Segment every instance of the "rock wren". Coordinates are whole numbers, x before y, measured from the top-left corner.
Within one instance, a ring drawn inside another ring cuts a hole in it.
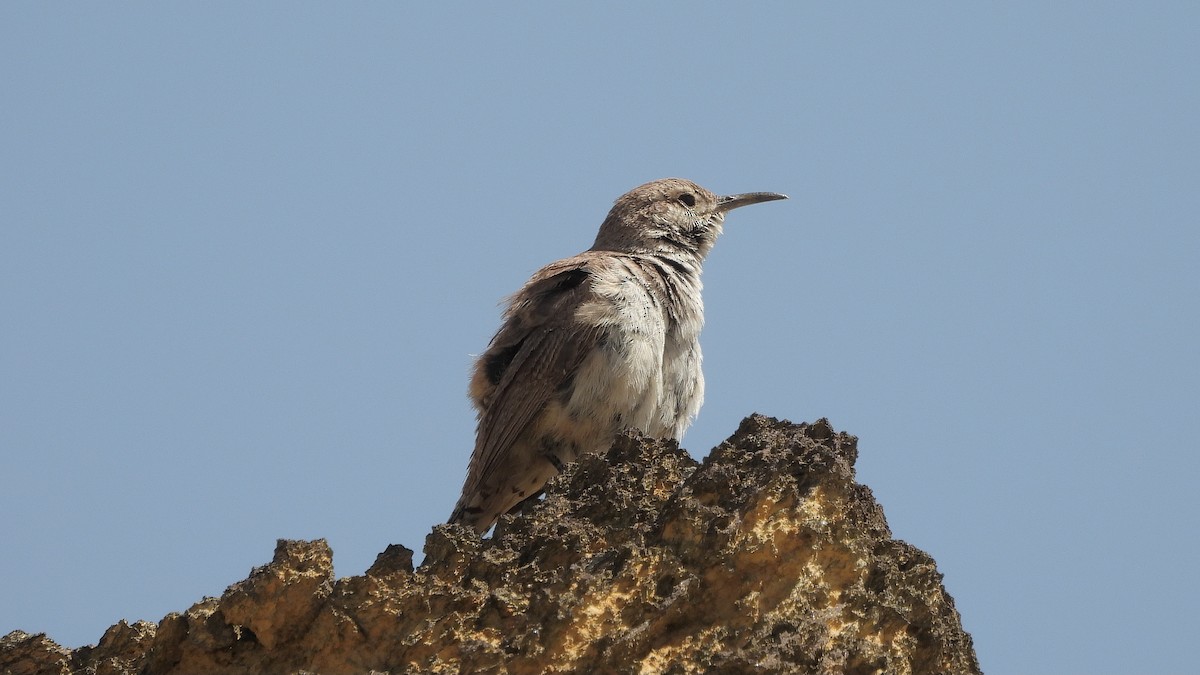
[[[539,491],[564,465],[585,454],[605,451],[620,431],[630,427],[652,437],[679,439],[702,405],[704,387],[698,338],[703,324],[700,267],[722,230],[725,213],[738,207],[787,197],[767,191],[720,197],[687,180],[671,178],[643,184],[617,199],[588,251],[543,267],[509,300],[502,325],[475,364],[468,392],[478,413],[477,437],[463,490],[450,518],[485,533],[500,516]]]

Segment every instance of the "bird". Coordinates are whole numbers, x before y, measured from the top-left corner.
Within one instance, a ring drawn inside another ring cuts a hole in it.
[[[719,196],[686,179],[668,178],[644,183],[616,199],[589,250],[542,267],[508,300],[499,329],[473,366],[468,392],[477,413],[476,439],[462,491],[449,520],[485,534],[502,514],[539,495],[547,481],[582,456],[607,450],[620,432],[631,429],[651,437],[680,439],[702,405],[704,389],[699,338],[704,319],[700,277],[703,263],[721,232],[726,213],[742,206],[788,198],[776,192],[756,192]]]

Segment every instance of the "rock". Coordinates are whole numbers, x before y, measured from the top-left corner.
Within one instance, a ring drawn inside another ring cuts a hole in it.
[[[71,651],[60,646],[43,634],[29,634],[19,630],[14,630],[0,639],[0,672],[4,675],[66,675],[71,672]]]
[[[123,619],[106,631],[95,648],[89,650],[77,650],[75,660],[95,664],[97,675],[115,674],[139,671],[145,662],[149,649],[157,632],[157,625],[144,621],[138,621],[131,625]]]
[[[302,637],[327,601],[334,583],[332,552],[325,541],[303,542],[279,540],[277,544],[273,561],[268,565],[254,569],[249,578],[228,588],[220,600],[219,610],[229,624],[239,627],[247,635],[239,635],[238,639],[255,640],[270,652],[280,645],[294,642]]]
[[[906,543],[892,539],[882,511],[867,487],[855,483],[856,438],[833,430],[826,420],[801,425],[754,415],[699,465],[673,443],[625,435],[604,455],[583,458],[549,483],[544,499],[501,519],[489,540],[457,525],[437,525],[426,539],[424,563],[413,570],[411,550],[390,545],[365,574],[333,581],[332,553],[325,542],[279,541],[273,561],[228,589],[220,599],[206,598],[183,614],[170,614],[159,625],[117,623],[95,647],[69,652],[41,636],[15,632],[0,641],[0,673],[296,673],[638,673],[980,673],[973,646],[931,557]]]

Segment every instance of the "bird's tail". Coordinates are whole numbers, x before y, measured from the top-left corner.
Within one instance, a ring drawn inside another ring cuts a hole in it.
[[[494,514],[489,518],[483,509],[477,506],[468,506],[464,495],[455,505],[448,522],[454,524],[461,524],[475,529],[478,534],[483,535],[492,525],[500,514]]]

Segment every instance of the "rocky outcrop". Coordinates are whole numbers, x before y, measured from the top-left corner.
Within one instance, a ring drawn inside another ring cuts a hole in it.
[[[14,631],[0,641],[0,673],[184,674],[189,673],[553,673],[979,673],[973,645],[929,555],[891,536],[882,511],[867,488],[854,482],[856,438],[833,430],[826,421],[799,425],[754,415],[699,465],[672,443],[629,436],[620,438],[607,454],[582,459],[548,484],[545,498],[502,520],[489,540],[459,526],[438,525],[427,538],[423,565],[414,570],[411,550],[391,545],[364,575],[334,580],[331,551],[325,542],[279,541],[273,560],[224,592],[153,624],[119,622],[95,646],[66,651],[44,636]]]

